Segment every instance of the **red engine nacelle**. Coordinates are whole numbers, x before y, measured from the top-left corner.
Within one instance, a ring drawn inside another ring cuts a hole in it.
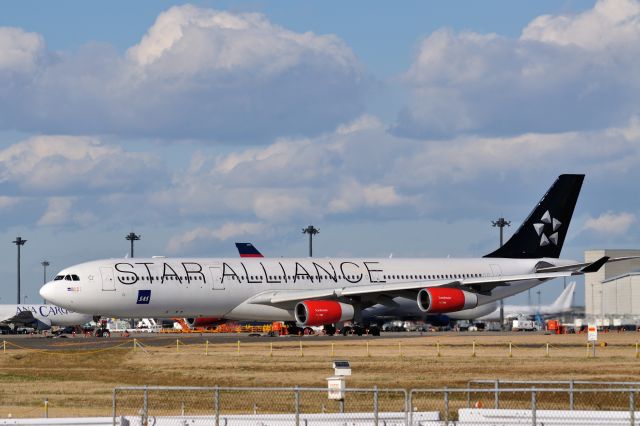
[[[197,318],[185,318],[186,323],[192,328],[205,327],[209,327],[219,325],[224,323],[227,321],[224,319],[208,317],[199,317]]]
[[[301,301],[296,305],[294,313],[296,321],[304,326],[318,326],[336,323],[337,322],[352,320],[354,315],[354,309],[352,305],[342,303],[337,301],[317,300]]]
[[[476,294],[453,288],[430,287],[420,290],[417,297],[417,303],[420,310],[427,313],[445,313],[474,308],[478,305],[478,299]]]

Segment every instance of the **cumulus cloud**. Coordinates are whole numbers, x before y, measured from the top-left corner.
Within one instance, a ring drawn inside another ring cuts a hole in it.
[[[44,213],[37,222],[38,225],[43,226],[52,226],[74,224],[83,226],[87,226],[96,220],[96,218],[90,211],[83,211],[75,205],[76,199],[69,197],[53,197],[48,200],[48,205]]]
[[[27,32],[19,28],[7,27],[0,27],[0,78],[2,78],[2,72],[8,72],[25,73],[34,71],[39,61],[44,54],[45,46],[43,38],[38,34]]]
[[[636,216],[634,214],[627,212],[616,213],[611,211],[608,211],[595,218],[589,216],[584,225],[584,229],[592,231],[601,234],[618,236],[627,233],[629,229],[637,220]]]
[[[294,32],[273,24],[264,15],[252,13],[232,13],[184,5],[173,7],[160,14],[141,41],[121,56],[109,45],[88,44],[76,52],[47,53],[41,36],[17,29],[0,28],[0,94],[4,100],[0,108],[0,128],[70,134],[112,134],[164,138],[195,138],[220,141],[264,142],[276,136],[320,133],[358,115],[362,111],[363,71],[353,52],[336,36]],[[20,78],[2,74],[3,67],[22,71]]]
[[[599,0],[593,9],[576,15],[538,17],[529,24],[517,40],[493,34],[482,34],[466,31],[458,33],[448,29],[438,30],[420,41],[413,64],[402,78],[410,90],[410,100],[398,117],[394,130],[396,134],[417,138],[430,137],[448,137],[461,134],[512,135],[533,132],[555,133],[559,132],[602,129],[623,124],[628,118],[640,111],[640,6],[636,0]]]
[[[514,136],[486,137],[463,136],[449,140],[415,140],[391,135],[381,126],[361,126],[346,124],[320,137],[280,140],[261,148],[238,149],[226,154],[195,153],[189,168],[174,175],[172,187],[161,189],[150,195],[151,210],[170,212],[177,210],[182,218],[231,217],[277,225],[287,223],[337,219],[341,217],[400,219],[446,212],[448,218],[475,217],[481,209],[495,210],[496,202],[505,203],[500,194],[522,192],[523,185],[542,192],[560,173],[587,173],[587,183],[616,180],[622,189],[640,177],[635,164],[640,163],[640,144],[635,136],[638,120],[633,118],[624,126],[595,131],[569,132],[555,134],[533,133]],[[487,188],[500,184],[500,191],[493,197],[487,197]]]
[[[255,222],[229,222],[217,228],[198,227],[176,236],[171,237],[166,247],[167,251],[172,254],[181,253],[193,248],[195,246],[200,246],[212,241],[226,241],[232,238],[249,236],[261,233],[266,229],[266,224]]]
[[[329,202],[329,213],[348,213],[361,208],[386,208],[406,204],[410,204],[412,201],[411,197],[402,196],[398,194],[395,187],[391,185],[373,184],[367,185],[363,185],[353,179],[345,183],[340,190],[340,194]]]
[[[161,181],[162,171],[157,156],[149,153],[128,152],[120,146],[105,144],[97,138],[68,136],[37,136],[12,145],[0,151],[0,187],[8,191],[17,191],[34,194],[43,193],[69,194],[90,191],[119,191],[127,189],[143,191],[145,186]]]
[[[17,205],[20,201],[20,197],[16,197],[0,196],[0,210],[8,209]]]
[[[601,0],[596,3],[593,9],[584,12],[576,16],[559,16],[543,15],[533,20],[522,32],[522,39],[562,45],[575,45],[587,50],[600,50],[613,47],[618,48],[630,43],[636,43],[640,35],[640,4],[634,0]]]

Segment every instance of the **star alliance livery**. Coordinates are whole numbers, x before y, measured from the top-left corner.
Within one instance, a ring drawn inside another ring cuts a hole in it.
[[[524,291],[550,279],[597,271],[605,263],[629,258],[611,259],[604,257],[590,264],[558,259],[585,175],[561,175],[510,239],[500,248],[482,258],[401,259],[375,258],[272,258],[254,257],[232,258],[188,258],[106,259],[79,264],[65,269],[52,281],[42,287],[40,293],[45,299],[68,309],[106,316],[135,317],[212,317],[231,320],[294,321],[303,326],[324,326],[330,335],[334,330],[333,324],[352,320],[358,330],[367,325],[365,309],[380,304],[394,307],[399,298],[412,300],[421,312],[429,314],[448,313],[488,305],[495,301]],[[71,274],[80,277],[71,288],[61,278]]]
[[[11,304],[0,305],[0,325],[5,326],[11,324],[32,327],[37,330],[47,330],[54,326],[72,326],[81,325],[92,321],[93,315],[82,314],[57,306],[49,304],[35,305],[37,304],[19,304],[15,305]]]

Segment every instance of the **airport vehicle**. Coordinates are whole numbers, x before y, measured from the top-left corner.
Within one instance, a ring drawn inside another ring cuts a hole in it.
[[[524,291],[552,278],[582,274],[596,271],[607,262],[629,259],[604,257],[590,264],[558,259],[585,175],[560,175],[519,228],[503,246],[481,258],[458,259],[452,258],[433,259],[305,258],[193,258],[107,259],[78,264],[65,269],[41,288],[40,293],[45,299],[70,309],[109,316],[166,317],[214,317],[224,319],[269,321],[295,321],[303,326],[317,326],[353,321],[359,335],[364,324],[363,311],[377,304],[395,304],[394,299],[400,297],[414,300],[421,312],[436,314],[474,308]],[[59,281],[69,273],[80,277],[72,289]]]
[[[535,321],[523,318],[513,320],[512,325],[512,331],[535,331],[540,330]]]
[[[94,317],[91,315],[74,312],[65,308],[49,304],[35,305],[37,304],[6,304],[0,306],[0,325],[9,330],[11,324],[16,331],[20,326],[24,328],[28,327],[38,330],[47,330],[54,326],[68,326],[81,325],[91,321]]]

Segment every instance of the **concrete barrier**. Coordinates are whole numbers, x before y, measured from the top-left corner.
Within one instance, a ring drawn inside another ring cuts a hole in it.
[[[602,411],[580,410],[535,410],[536,424],[543,424],[547,426],[556,426],[579,425],[589,426],[614,425],[630,425],[630,411]],[[487,409],[465,408],[458,410],[459,418],[457,426],[493,425],[508,426],[520,426],[526,424],[532,424],[532,410],[514,409]],[[635,412],[634,424],[640,424],[639,412]]]

